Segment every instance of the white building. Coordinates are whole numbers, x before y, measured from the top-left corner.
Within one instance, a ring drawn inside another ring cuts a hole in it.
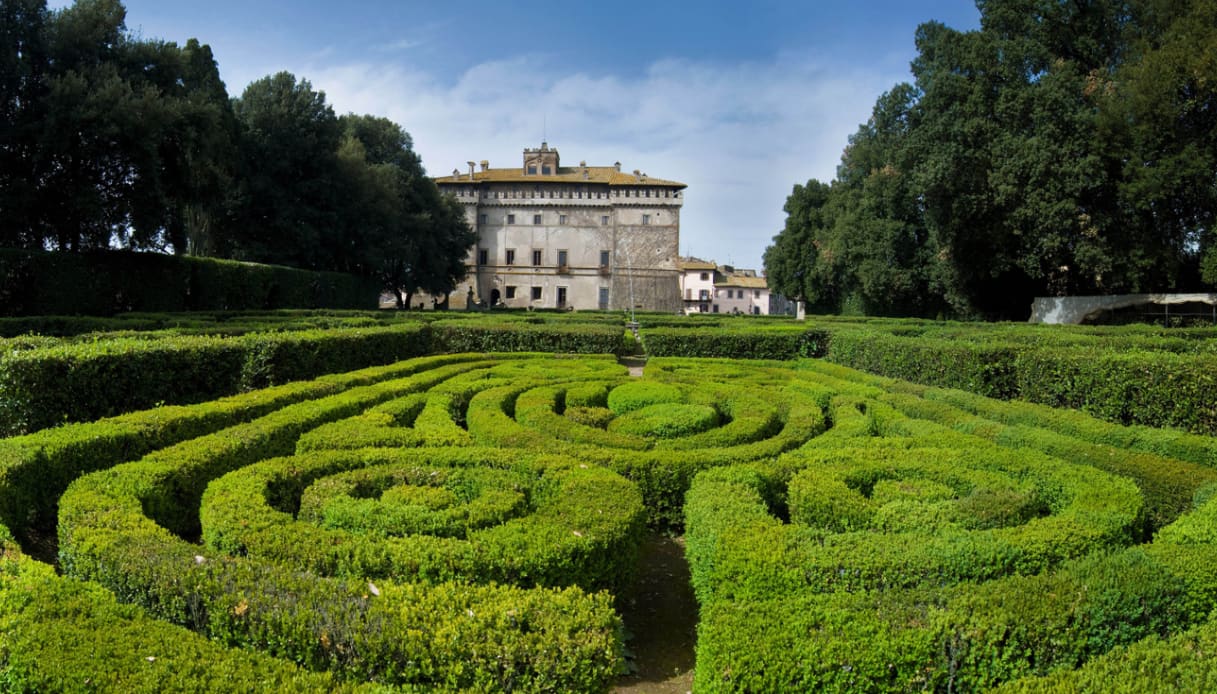
[[[685,314],[704,313],[715,313],[761,315],[768,315],[770,311],[770,293],[765,278],[759,277],[754,270],[738,269],[728,265],[720,266],[713,262],[689,257],[681,259],[681,292]]]
[[[631,306],[644,310],[675,311],[680,309],[678,257],[680,212],[685,183],[653,178],[638,171],[622,173],[620,165],[561,167],[558,151],[543,143],[539,149],[524,149],[522,167],[494,169],[482,160],[479,170],[469,161],[467,174],[455,169],[452,175],[435,179],[442,191],[454,195],[464,207],[469,225],[478,231],[479,239],[469,258],[470,276],[456,291],[453,308],[463,307],[469,295],[483,304],[516,307],[592,309],[625,309]]]

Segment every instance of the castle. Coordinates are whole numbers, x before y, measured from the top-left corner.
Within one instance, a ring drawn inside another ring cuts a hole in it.
[[[491,169],[488,162],[468,162],[468,171],[453,170],[452,175],[434,179],[442,191],[453,195],[463,205],[469,225],[478,231],[478,241],[468,257],[469,277],[454,293],[454,307],[459,309],[468,297],[489,306],[573,309],[636,309],[677,312],[681,310],[679,247],[680,214],[685,183],[653,178],[642,172],[623,173],[620,165],[562,167],[557,149],[543,142],[539,148],[524,149],[521,167]]]

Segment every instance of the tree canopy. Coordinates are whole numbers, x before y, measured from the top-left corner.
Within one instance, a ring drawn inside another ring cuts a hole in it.
[[[382,117],[337,114],[309,82],[284,72],[255,81],[231,100],[209,47],[192,38],[185,46],[133,35],[126,29],[126,12],[120,0],[81,0],[61,10],[49,11],[44,0],[0,1],[0,247],[73,251],[115,247],[214,256],[379,277],[393,291],[446,293],[464,276],[464,257],[475,240],[459,208],[427,177],[406,130]]]
[[[941,311],[964,317],[1026,318],[1032,296],[1199,289],[1202,281],[1217,283],[1217,244],[1212,233],[1217,200],[1217,0],[980,0],[981,28],[963,33],[932,21],[918,28],[911,83],[898,85],[878,99],[870,119],[851,137],[833,182],[796,185],[786,205],[787,224],[766,253],[765,267],[777,290],[825,310],[894,315],[933,315]]]

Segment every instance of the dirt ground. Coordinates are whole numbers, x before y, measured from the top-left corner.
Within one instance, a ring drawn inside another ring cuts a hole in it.
[[[689,569],[685,560],[683,538],[651,534],[643,545],[636,590],[621,608],[628,635],[626,646],[632,656],[633,672],[620,678],[612,691],[617,694],[688,694],[692,689],[697,613],[697,606],[689,581]]]

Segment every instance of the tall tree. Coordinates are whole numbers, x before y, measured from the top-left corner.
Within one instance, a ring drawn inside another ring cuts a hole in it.
[[[338,120],[322,92],[314,91],[307,80],[298,80],[290,73],[282,72],[250,83],[233,106],[240,129],[239,141],[240,155],[239,178],[230,197],[225,236],[216,240],[222,254],[241,259],[322,270],[328,263],[322,251],[323,239],[338,225],[336,158],[341,136]]]
[[[446,296],[466,274],[465,258],[469,249],[476,241],[476,233],[469,228],[459,204],[441,194],[434,182],[427,176],[417,155],[412,151],[412,139],[400,126],[382,117],[347,115],[341,119],[347,139],[341,158],[347,162],[348,171],[357,171],[355,160],[361,155],[366,169],[359,180],[369,181],[359,186],[366,191],[378,191],[379,201],[361,203],[361,209],[369,213],[360,227],[365,238],[361,245],[368,255],[360,263],[380,279],[386,290],[394,293],[400,308],[408,307],[414,293],[422,291],[437,296]]]
[[[843,304],[878,313],[925,313],[946,302],[956,315],[996,318],[1025,317],[1033,295],[1132,292],[1195,288],[1202,254],[1217,283],[1217,241],[1212,230],[1217,198],[1217,88],[1217,0],[980,0],[981,29],[964,33],[933,22],[918,27],[912,83],[881,96],[871,120],[852,138],[823,209],[834,209],[832,224],[804,228],[793,214],[766,264],[781,267],[779,256],[790,251],[811,259],[808,276],[842,294]],[[840,263],[839,271],[824,273],[826,261]]]
[[[45,28],[49,15],[44,0],[7,0],[0,4],[0,246],[23,248],[40,247],[42,231],[32,222],[38,189],[38,175],[35,162],[37,154],[37,132],[45,102],[48,62]]]
[[[63,10],[48,13],[43,2],[21,0],[0,4],[0,27],[7,48],[0,72],[5,87],[0,140],[0,209],[4,209],[2,244],[11,246],[71,250],[118,245],[183,250],[185,245],[172,239],[173,229],[181,226],[183,202],[197,197],[197,187],[186,182],[194,171],[224,168],[231,152],[214,144],[225,140],[221,115],[228,102],[222,87],[199,90],[190,69],[189,56],[174,44],[133,38],[125,28],[125,10],[118,0],[82,0]],[[193,41],[188,48],[211,59],[209,50]],[[219,79],[212,60],[210,67],[216,83]]]

